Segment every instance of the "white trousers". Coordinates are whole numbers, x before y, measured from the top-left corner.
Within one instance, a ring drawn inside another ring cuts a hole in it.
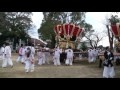
[[[26,72],[30,72],[28,71],[33,72],[34,70],[34,64],[30,62],[32,61],[27,60],[25,62],[25,68]]]
[[[45,52],[45,61],[48,65],[49,63],[49,52]]]
[[[54,59],[54,65],[61,65],[60,60],[60,59],[61,58],[57,57],[55,58]]]
[[[95,62],[97,57],[98,56],[93,56],[93,62]]]
[[[43,58],[43,64],[45,64],[45,56],[44,54],[42,60]]]
[[[12,62],[11,58],[5,57],[3,60],[2,67],[7,67],[7,65],[13,66],[13,62]]]
[[[43,58],[39,58],[38,61],[39,66],[40,65],[45,64],[43,62]]]
[[[94,60],[93,56],[89,56],[88,59],[89,64],[90,63],[94,61]]]
[[[65,62],[66,65],[72,65],[73,59],[71,58],[67,58]]]
[[[115,75],[114,67],[108,67],[104,66],[103,75],[104,78],[113,78]]]
[[[27,56],[23,55],[21,61],[23,64],[25,61],[26,57]]]
[[[5,59],[4,58],[4,54],[1,54],[0,57],[1,60]]]
[[[22,62],[22,56],[19,55],[17,59],[17,62]]]

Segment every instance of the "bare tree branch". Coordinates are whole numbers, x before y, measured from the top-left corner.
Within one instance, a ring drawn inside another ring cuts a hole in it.
[[[104,36],[99,33],[93,33],[95,34],[91,33],[93,34],[90,33],[86,35],[85,34],[86,39],[90,41],[89,42],[92,48],[93,47],[97,47],[99,42],[103,39]]]

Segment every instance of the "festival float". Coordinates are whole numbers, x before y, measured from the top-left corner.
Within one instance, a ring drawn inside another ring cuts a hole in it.
[[[116,47],[116,51],[120,53],[120,23],[115,23],[117,24],[111,25],[111,29],[113,34],[115,37],[117,41],[114,42],[114,43]]]
[[[76,49],[76,44],[75,43],[80,41],[80,37],[82,33],[84,30],[79,26],[75,24],[59,24],[61,25],[56,25],[54,26],[54,30],[56,37],[55,35],[56,45],[57,45],[61,48],[64,49],[69,47],[69,45],[72,49]]]

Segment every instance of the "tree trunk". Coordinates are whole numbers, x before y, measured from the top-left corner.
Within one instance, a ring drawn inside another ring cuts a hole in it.
[[[111,37],[110,34],[110,30],[108,25],[106,25],[108,33],[109,42],[110,50],[113,50],[113,33]]]
[[[113,50],[113,44],[114,43],[110,42],[110,50]]]
[[[54,48],[55,48],[55,42],[56,44],[55,36],[53,34],[52,37],[51,46],[49,47]]]
[[[90,39],[90,44],[93,49],[94,46],[92,45],[92,41]]]

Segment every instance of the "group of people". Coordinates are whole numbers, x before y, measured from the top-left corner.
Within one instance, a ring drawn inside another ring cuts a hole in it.
[[[100,51],[95,48],[93,49],[94,48],[90,48],[88,51],[88,61],[89,63],[94,62],[95,62],[98,56],[99,52]]]
[[[38,65],[42,65],[46,63],[49,64],[50,64],[49,59],[50,53],[50,49],[46,46],[47,47],[39,48],[37,52]]]
[[[73,51],[70,46],[69,48],[68,48],[62,51],[63,50],[59,49],[59,47],[56,47],[54,50],[54,54],[53,59],[54,65],[60,65],[60,55],[62,52],[66,53],[66,58],[64,58],[66,66],[67,65],[72,65],[73,61],[73,55],[74,57]]]
[[[21,44],[21,46],[18,51],[18,56],[16,60],[16,62],[20,62],[25,65],[25,72],[32,72],[34,71],[35,61],[35,54],[36,52],[33,44],[29,45],[29,46]],[[53,56],[52,59],[54,60],[52,60],[55,66],[57,66],[61,65],[60,58],[60,56],[62,52],[66,53],[66,58],[64,58],[65,60],[65,64],[68,65],[72,65],[73,59],[73,51],[69,46],[69,48],[65,50],[61,49],[57,46],[51,51],[53,52],[52,55]],[[4,68],[8,66],[9,64],[12,68],[13,66],[13,62],[11,58],[11,49],[9,43],[7,43],[3,45],[0,50],[0,54],[2,58],[3,61],[2,66]],[[48,47],[43,47],[45,48],[39,48],[38,52],[37,50],[37,55],[38,65],[42,65],[46,63],[49,64],[50,50]]]
[[[17,59],[17,62],[25,63],[25,68],[26,72],[30,72],[29,71],[33,72],[34,71],[35,57],[34,59],[35,53],[35,49],[33,45],[31,46],[25,46],[21,45],[21,48],[19,50],[19,55]],[[43,47],[45,48],[39,48],[38,52],[37,50],[37,55],[38,65],[42,65],[46,63],[49,64],[49,59],[48,59],[50,56],[50,49],[47,47]],[[64,51],[58,47],[55,47],[52,52],[53,52],[53,62],[55,66],[57,66],[61,65],[60,60],[60,54]],[[67,59],[65,60],[65,64],[68,65],[72,65],[73,59],[73,51],[69,46],[69,48],[65,50],[65,52],[67,55]]]
[[[18,53],[19,53],[17,60],[17,62],[22,62],[20,63],[25,64],[25,72],[30,72],[28,71],[33,72],[34,70],[34,64],[35,60],[34,62],[35,57],[34,59],[35,53],[35,49],[33,44],[29,45],[29,46],[21,44],[21,48],[20,46]]]
[[[27,46],[23,46],[23,44],[21,44],[21,46],[19,50],[19,54],[17,60],[15,61],[20,62],[25,64],[25,71],[27,72],[31,71],[32,73],[34,70],[34,58],[35,52],[34,45]],[[2,64],[2,68],[4,68],[8,66],[9,64],[12,68],[13,66],[13,62],[11,58],[11,51],[12,53],[11,48],[9,44],[10,43],[6,43],[1,47],[0,52],[0,54],[2,58],[3,62]]]
[[[52,56],[54,57],[52,59],[55,66],[57,66],[61,65],[60,58],[61,53],[64,53],[62,52],[66,53],[67,57],[66,55],[66,58],[64,58],[65,60],[65,64],[68,65],[72,65],[73,59],[73,51],[70,46],[69,48],[65,50],[58,48],[60,47],[56,47],[52,50],[53,54]],[[40,65],[45,64],[45,61],[48,60],[44,58],[46,57],[47,58],[49,54],[49,49],[45,48],[47,49],[39,49],[37,54],[38,58],[38,64]]]
[[[25,65],[25,72],[32,72],[34,71],[35,61],[35,49],[33,44],[28,46],[26,45],[21,44],[21,48],[20,46],[19,50],[18,54],[19,53],[17,60],[16,58],[16,62],[20,62]],[[61,53],[66,53],[66,58],[64,58],[65,64],[68,65],[72,65],[73,63],[73,55],[74,57],[73,51],[70,47],[66,49],[61,49],[57,46],[53,49],[52,53],[53,51],[53,59],[52,57],[54,65],[57,66],[61,65],[60,58]],[[111,78],[109,77],[113,78],[115,75],[114,67],[113,63],[114,57],[113,53],[110,51],[109,47],[107,47],[105,52],[104,53],[105,60],[104,61],[103,66],[104,64],[103,77],[106,78]],[[11,65],[9,66],[13,67],[13,63],[11,57],[11,49],[9,45],[9,43],[7,43],[3,45],[0,50],[0,54],[2,57],[3,61],[2,66],[4,68],[8,66],[6,65]],[[43,47],[45,48],[40,48],[37,52],[38,65],[41,65],[46,63],[49,64],[49,60],[48,59],[50,56],[50,49],[47,47]],[[99,52],[97,51],[99,50],[93,49],[89,49],[88,52],[88,62],[95,62]]]
[[[113,62],[115,59],[113,52],[111,51],[109,47],[106,47],[104,53],[104,60],[103,64],[104,68],[103,69],[103,78],[113,78],[115,75],[114,65]],[[90,48],[88,51],[88,62],[91,63],[91,62],[95,62],[97,58],[99,53],[101,52],[95,48],[93,49],[94,48]]]

